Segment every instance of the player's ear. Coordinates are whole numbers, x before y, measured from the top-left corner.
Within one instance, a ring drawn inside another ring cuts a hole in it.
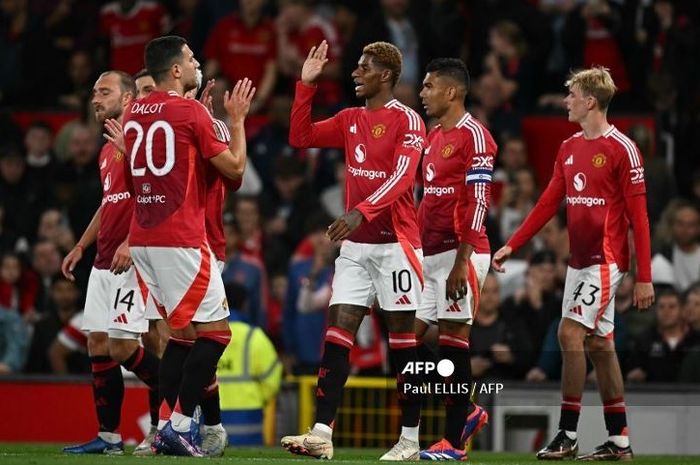
[[[381,82],[392,82],[393,78],[393,73],[392,71],[388,69],[384,69],[381,73],[380,78]]]
[[[447,93],[449,101],[450,100],[454,100],[457,95],[457,90],[454,86],[450,86],[448,89]]]

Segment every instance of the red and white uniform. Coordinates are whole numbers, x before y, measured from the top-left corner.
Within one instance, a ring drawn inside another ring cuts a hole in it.
[[[99,25],[101,34],[109,38],[111,47],[110,56],[110,68],[133,74],[139,71],[143,66],[145,46],[149,41],[166,33],[170,28],[170,19],[164,7],[155,1],[145,0],[138,0],[129,13],[123,14],[119,1],[113,1],[103,6],[100,12]]]
[[[222,73],[232,84],[246,77],[252,80],[254,86],[260,87],[267,63],[277,59],[277,39],[274,24],[269,18],[264,18],[250,29],[238,15],[234,14],[223,18],[217,23],[207,40],[204,50],[205,58],[218,60]]]
[[[422,302],[417,311],[416,317],[428,322],[444,319],[465,321],[470,325],[478,310],[479,294],[490,265],[490,249],[484,223],[490,204],[490,189],[497,146],[488,130],[469,113],[465,113],[453,129],[446,131],[439,126],[433,129],[428,136],[428,146],[425,151],[422,165],[424,196],[418,211],[423,248],[425,285]],[[459,242],[473,245],[474,249],[469,265],[469,286],[467,295],[459,301],[453,301],[446,296],[446,281],[455,261]]]
[[[242,180],[234,181],[224,178],[212,164],[208,163],[206,166],[206,177],[207,193],[205,221],[205,227],[209,244],[217,260],[220,271],[222,271],[226,255],[226,244],[223,226],[223,210],[225,199],[227,189],[233,192],[237,191],[241,187]],[[214,119],[214,122],[217,126],[217,138],[228,145],[231,139],[229,130],[224,122],[218,119]]]
[[[74,315],[66,325],[65,324],[56,337],[61,344],[72,351],[76,351],[87,352],[87,345],[88,333],[82,329],[83,323],[83,312],[79,312]]]
[[[291,116],[290,143],[297,147],[344,147],[346,155],[346,210],[357,209],[364,217],[364,221],[343,244],[336,265],[331,305],[341,303],[370,306],[376,296],[384,310],[413,310],[420,299],[422,284],[422,255],[413,196],[415,177],[425,138],[425,127],[417,113],[395,100],[391,100],[384,107],[371,111],[363,107],[349,108],[326,120],[311,124],[311,103],[316,89],[298,82]]]
[[[586,140],[581,131],[562,143],[557,156],[551,181],[533,210],[508,242],[515,251],[531,238],[557,211],[562,200],[566,200],[568,226],[571,252],[564,297],[563,316],[577,320],[603,337],[612,334],[615,292],[624,272],[629,269],[630,257],[628,242],[628,231],[631,223],[633,229],[637,263],[637,282],[651,282],[649,225],[646,207],[646,194],[642,156],[633,142],[612,125],[600,138]]]
[[[103,192],[100,214],[100,225],[96,242],[97,254],[88,282],[83,322],[83,329],[98,332],[108,332],[112,338],[138,338],[141,333],[147,331],[147,323],[144,318],[145,307],[143,298],[139,290],[134,268],[120,275],[114,275],[109,269],[117,249],[127,238],[134,207],[134,203],[127,180],[129,166],[125,155],[111,144],[107,143],[102,147],[98,161]]]
[[[225,307],[223,284],[206,236],[205,216],[207,203],[206,165],[209,159],[225,151],[229,147],[216,136],[216,124],[204,106],[196,100],[186,99],[173,92],[154,91],[145,98],[136,100],[127,110],[124,117],[124,133],[126,149],[129,154],[136,206],[130,230],[129,243],[133,259],[143,280],[156,300],[164,305],[170,326],[176,329],[185,328],[191,321],[202,322],[215,321],[228,317],[228,311]]]

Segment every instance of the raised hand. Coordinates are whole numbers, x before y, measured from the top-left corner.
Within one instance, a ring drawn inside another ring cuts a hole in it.
[[[247,78],[238,81],[231,92],[226,91],[224,97],[224,106],[233,123],[234,122],[241,122],[244,120],[250,109],[251,102],[255,94],[256,88],[252,86],[252,81]]]
[[[121,124],[118,120],[110,118],[105,121],[104,127],[107,132],[103,135],[113,146],[123,153],[127,152],[126,151],[125,144],[123,134],[123,129]]]
[[[206,84],[201,93],[199,101],[206,107],[209,113],[213,115],[213,97],[209,94],[213,88],[215,84],[215,79],[209,79]]]
[[[322,73],[323,69],[328,61],[327,55],[328,47],[326,40],[323,40],[319,45],[311,48],[307,57],[302,66],[301,79],[304,84],[313,85]]]

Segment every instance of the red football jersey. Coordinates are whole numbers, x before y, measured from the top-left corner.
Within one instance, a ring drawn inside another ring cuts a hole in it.
[[[362,243],[387,243],[396,242],[407,243],[416,248],[420,248],[420,240],[417,224],[417,217],[413,196],[415,177],[425,139],[425,125],[416,112],[393,99],[380,109],[369,110],[364,107],[356,107],[343,110],[333,117],[317,123],[311,123],[311,104],[316,88],[298,82],[291,116],[290,143],[297,147],[344,147],[347,171],[346,178],[346,210],[358,209],[366,220],[349,236],[349,240]]]
[[[128,234],[134,207],[134,203],[127,180],[128,174],[128,162],[124,154],[109,143],[105,143],[102,147],[99,158],[100,175],[103,187],[103,193],[100,216],[100,226],[97,238],[97,253],[94,264],[96,269],[109,269],[117,249],[126,238]]]
[[[218,260],[225,261],[226,255],[226,244],[223,226],[223,209],[227,187],[230,191],[235,191],[240,188],[242,180],[237,181],[233,181],[223,177],[219,172],[211,163],[206,163],[206,176],[207,192],[205,226],[208,240],[212,251]],[[217,129],[216,133],[219,140],[229,145],[230,140],[230,133],[225,123],[218,119],[214,119]]]
[[[210,35],[205,46],[204,52],[206,59],[214,59],[218,61],[223,75],[233,84],[247,76],[255,86],[260,87],[265,68],[268,62],[277,58],[276,33],[273,22],[269,19],[265,18],[252,28],[248,28],[238,15],[230,15],[220,20]]]
[[[570,267],[580,269],[597,264],[616,264],[622,272],[629,270],[628,230],[632,219],[640,276],[650,276],[649,265],[649,235],[648,218],[639,218],[635,198],[645,199],[645,187],[643,159],[634,142],[612,126],[599,138],[588,140],[579,132],[561,144],[555,163],[552,179],[533,210],[523,224],[507,243],[515,250],[520,247],[555,214],[562,200],[566,199],[567,219],[570,242]],[[646,202],[641,202],[643,210]]]
[[[205,239],[205,212],[207,200],[206,167],[207,160],[226,150],[228,146],[217,138],[214,120],[204,106],[198,101],[181,97],[174,92],[154,91],[145,98],[134,101],[124,115],[124,138],[131,165],[132,180],[136,204],[129,236],[129,246],[199,247]]]
[[[472,245],[476,253],[490,253],[489,243],[485,230],[484,223],[490,204],[490,189],[497,146],[488,130],[470,114],[466,113],[453,129],[445,131],[439,126],[433,129],[428,136],[428,146],[425,151],[422,165],[424,189],[424,196],[419,209],[419,220],[424,256],[432,255],[456,248],[460,241]]]
[[[133,74],[143,68],[145,46],[151,40],[166,33],[170,27],[170,19],[164,7],[157,2],[148,0],[138,0],[130,12],[124,16],[121,10],[120,2],[116,1],[104,5],[100,12],[99,25],[101,34],[109,38],[111,46],[111,57],[110,68]]]

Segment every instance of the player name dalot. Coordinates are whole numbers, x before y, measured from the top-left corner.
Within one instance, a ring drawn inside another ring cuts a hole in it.
[[[131,114],[139,114],[143,115],[150,114],[160,113],[165,103],[141,104],[137,102],[133,102],[131,109]]]

